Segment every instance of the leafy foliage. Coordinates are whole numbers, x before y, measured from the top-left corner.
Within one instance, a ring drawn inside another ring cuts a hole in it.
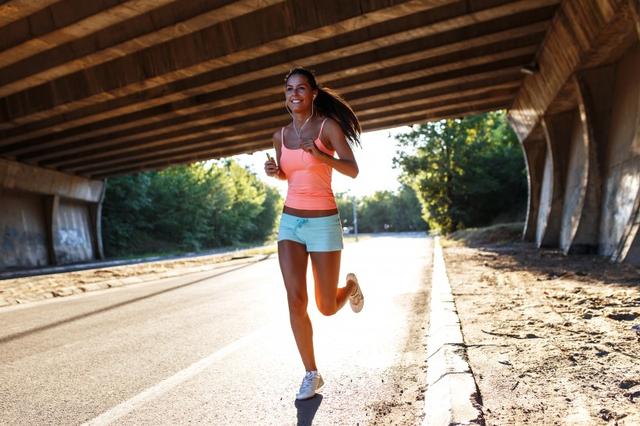
[[[202,163],[185,166],[177,166],[158,172],[150,172],[110,179],[107,184],[107,190],[103,208],[103,238],[106,254],[111,257],[141,253],[208,249],[241,242],[261,242],[272,235],[282,201],[278,191],[264,184],[252,173],[231,160],[209,165]]]
[[[392,232],[427,230],[427,225],[421,217],[421,206],[415,192],[411,187],[403,185],[398,192],[382,191],[376,192],[372,195],[356,199],[356,209],[358,220],[358,228],[360,232]],[[353,226],[353,200],[344,194],[339,194],[336,198],[343,225],[349,227]]]
[[[401,148],[394,161],[403,171],[402,180],[416,190],[422,204],[423,216],[432,229],[448,232],[463,228],[486,225],[504,211],[522,211],[527,196],[526,173],[522,151],[514,134],[507,123],[504,110],[480,115],[469,116],[461,119],[448,119],[421,125],[410,132],[397,136]]]

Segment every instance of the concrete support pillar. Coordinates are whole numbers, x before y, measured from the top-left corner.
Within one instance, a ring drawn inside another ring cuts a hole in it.
[[[566,253],[591,251],[597,248],[598,253],[617,261],[640,264],[640,78],[640,0],[606,0],[590,2],[579,0],[563,0],[536,58],[537,66],[535,72],[524,79],[509,114],[509,120],[524,147],[530,174],[530,206],[525,238],[533,232],[531,217],[535,194],[532,152],[525,142],[540,123],[545,133],[546,146],[535,232],[537,246],[553,247],[559,245]]]
[[[47,256],[49,264],[54,266],[59,264],[55,250],[56,220],[58,213],[60,198],[58,195],[47,195],[43,197],[44,207],[44,219],[46,236]]]
[[[569,154],[567,158],[565,188],[560,235],[560,246],[564,253],[597,253],[601,191],[600,168],[598,162],[597,146],[592,124],[591,98],[580,78],[573,76],[572,81],[573,90],[579,108],[573,116],[573,121],[564,124],[571,127],[571,135],[569,141]]]
[[[526,221],[522,237],[526,241],[536,241],[537,220],[540,204],[540,195],[545,164],[546,142],[542,128],[538,126],[521,145],[524,155],[527,172],[528,190],[528,200]]]
[[[558,247],[560,238],[561,223],[564,199],[565,171],[564,167],[568,154],[569,143],[571,136],[571,127],[565,124],[574,122],[575,111],[572,111],[553,115],[545,116],[542,123],[546,141],[546,151],[540,195],[540,205],[538,213],[536,231],[536,243],[538,247]]]
[[[637,76],[640,65],[640,44],[636,44],[617,63],[601,68],[586,70],[579,74],[579,80],[590,100],[585,100],[585,105],[590,106],[592,117],[591,121],[594,137],[598,142],[598,156],[600,161],[601,185],[601,199],[598,252],[616,261],[627,261],[631,263],[640,264],[640,171],[640,81]]]
[[[102,221],[102,209],[104,198],[106,191],[106,181],[103,187],[99,202],[89,204],[89,211],[91,223],[91,232],[93,249],[96,259],[101,260],[105,259],[102,237],[102,229],[101,225]]]

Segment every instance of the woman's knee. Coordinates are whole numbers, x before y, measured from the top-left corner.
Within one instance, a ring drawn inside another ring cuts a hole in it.
[[[308,299],[304,295],[298,294],[289,294],[288,299],[289,311],[291,316],[301,316],[305,315],[307,311]]]
[[[320,313],[326,316],[330,316],[335,314],[337,311],[337,307],[335,301],[331,302],[327,302],[319,301],[318,304],[318,309]]]

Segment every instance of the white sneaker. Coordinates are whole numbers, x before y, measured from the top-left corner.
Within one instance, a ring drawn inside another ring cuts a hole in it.
[[[301,400],[306,399],[313,397],[316,393],[324,384],[324,382],[320,374],[316,371],[308,371],[306,373],[296,397],[297,400]]]
[[[364,298],[356,276],[356,275],[352,273],[348,273],[346,278],[347,282],[352,281],[356,284],[356,288],[352,293],[349,298],[350,305],[353,311],[356,313],[360,312],[362,310],[364,303]]]

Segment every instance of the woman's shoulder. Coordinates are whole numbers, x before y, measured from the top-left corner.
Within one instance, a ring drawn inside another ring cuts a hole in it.
[[[272,136],[272,138],[273,142],[282,143],[282,133],[286,126],[276,129]]]
[[[338,131],[342,131],[342,130],[338,122],[334,119],[330,117],[322,117],[321,122],[323,123],[322,126],[323,130],[335,131],[340,130]]]

